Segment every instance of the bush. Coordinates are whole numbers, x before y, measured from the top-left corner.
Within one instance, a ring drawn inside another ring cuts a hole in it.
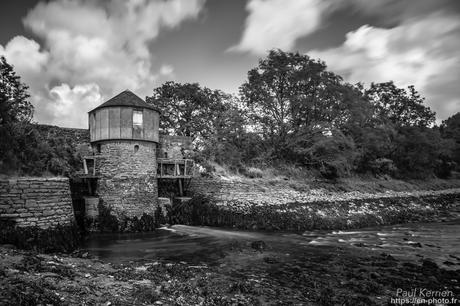
[[[253,167],[249,167],[247,168],[243,168],[243,174],[248,177],[251,178],[262,178],[263,176],[263,172],[261,169]]]
[[[451,160],[451,156],[452,141],[441,138],[439,131],[428,128],[418,127],[405,127],[399,129],[399,133],[396,142],[396,148],[391,157],[398,169],[399,175],[403,177],[416,178],[423,179],[435,174],[435,170],[439,165],[439,160],[444,160],[447,162]],[[441,175],[447,176],[447,166]]]
[[[334,179],[349,175],[353,169],[355,160],[357,156],[354,141],[339,131],[334,131],[331,136],[323,135],[317,135],[312,141],[312,145],[307,148],[302,150],[304,152],[306,163],[319,170],[322,176],[328,179]]]
[[[372,173],[378,175],[390,175],[390,176],[396,173],[397,169],[392,160],[387,158],[379,158],[369,163],[369,168]]]

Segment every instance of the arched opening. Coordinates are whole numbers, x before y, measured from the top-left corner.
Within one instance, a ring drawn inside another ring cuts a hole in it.
[[[134,148],[134,153],[138,152],[139,148],[139,145],[135,145]]]

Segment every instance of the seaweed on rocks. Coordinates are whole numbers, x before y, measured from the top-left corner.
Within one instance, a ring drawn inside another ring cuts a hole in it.
[[[417,197],[387,197],[383,198],[306,202],[293,202],[282,204],[263,203],[263,204],[231,200],[224,202],[217,202],[210,198],[202,196],[196,196],[186,203],[177,203],[173,205],[170,218],[172,224],[177,224],[232,227],[243,229],[279,230],[299,231],[312,230],[349,229],[409,222],[432,221],[441,214],[460,197],[460,194],[440,194]]]
[[[67,225],[63,226],[59,225],[55,227],[45,229],[37,227],[20,227],[9,221],[0,221],[0,244],[11,244],[20,249],[33,250],[37,252],[49,253],[54,252],[60,252],[69,253],[75,250],[80,246],[83,237],[79,227],[75,224]]]

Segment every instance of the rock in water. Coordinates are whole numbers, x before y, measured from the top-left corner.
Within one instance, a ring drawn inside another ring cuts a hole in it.
[[[266,245],[264,241],[258,240],[260,241],[255,241],[251,243],[251,247],[256,250],[262,252],[266,249],[267,246]]]

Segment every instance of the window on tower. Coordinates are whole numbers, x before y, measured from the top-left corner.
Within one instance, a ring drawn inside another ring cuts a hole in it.
[[[143,112],[140,110],[134,110],[133,113],[133,125],[136,126],[142,126],[143,122]]]
[[[133,138],[142,138],[143,136],[143,111],[141,110],[133,110]]]

